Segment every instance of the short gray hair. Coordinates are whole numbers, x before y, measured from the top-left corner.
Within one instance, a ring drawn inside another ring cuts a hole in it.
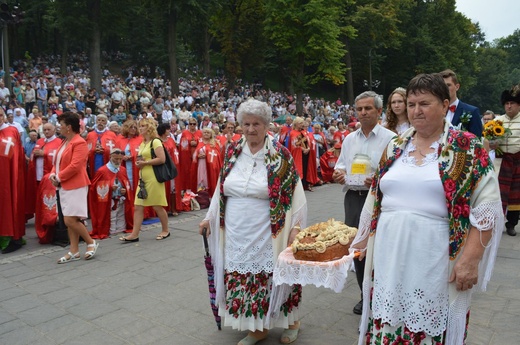
[[[366,91],[362,93],[355,98],[355,104],[359,100],[367,98],[373,98],[374,100],[374,105],[376,108],[377,109],[382,109],[383,107],[383,102],[381,96],[376,93],[373,91]]]
[[[249,99],[243,103],[242,102],[237,111],[237,120],[240,125],[242,125],[244,116],[249,115],[254,116],[260,118],[265,125],[269,125],[272,120],[272,111],[268,104],[264,102],[254,99]]]

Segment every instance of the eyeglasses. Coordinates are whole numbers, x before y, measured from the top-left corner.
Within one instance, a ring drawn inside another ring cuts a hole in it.
[[[119,150],[115,150],[110,153],[112,154],[123,154],[123,151]]]
[[[189,123],[189,125],[196,125],[196,123]]]

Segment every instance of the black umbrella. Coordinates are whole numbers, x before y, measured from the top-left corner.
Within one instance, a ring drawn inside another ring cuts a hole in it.
[[[208,249],[207,230],[208,229],[204,228],[202,234],[204,242],[205,252],[204,259],[208,277],[209,294],[210,298],[210,303],[217,325],[218,329],[221,330],[221,318],[218,314],[218,308],[215,303],[216,295],[216,291],[214,283],[214,268],[211,261],[211,257]]]

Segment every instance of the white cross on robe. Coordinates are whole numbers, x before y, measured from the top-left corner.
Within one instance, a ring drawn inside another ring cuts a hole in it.
[[[52,157],[52,164],[55,165],[56,151],[57,150],[54,150],[47,155]]]
[[[210,163],[213,163],[213,160],[216,155],[217,157],[217,154],[214,150],[210,150],[209,155],[211,156],[210,161]]]
[[[4,153],[5,156],[8,156],[10,149],[10,147],[15,145],[15,143],[13,142],[11,137],[8,137],[8,139],[2,139],[2,142],[6,144],[6,147]]]
[[[115,145],[112,140],[108,140],[106,143],[106,146],[110,148],[110,152],[111,152]]]
[[[176,161],[180,160],[179,159],[179,153],[176,149],[174,152],[175,158],[176,156]]]

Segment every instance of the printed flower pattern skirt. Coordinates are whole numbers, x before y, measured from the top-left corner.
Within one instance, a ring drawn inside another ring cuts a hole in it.
[[[441,334],[437,336],[432,336],[428,335],[424,332],[413,332],[408,329],[404,323],[400,323],[394,327],[386,323],[381,323],[381,319],[377,319],[369,318],[368,329],[366,335],[366,345],[445,345],[445,334]],[[468,311],[466,318],[466,330],[464,339],[466,339],[470,312]]]
[[[219,311],[219,315],[224,318],[223,326],[230,326],[241,331],[248,330],[253,331],[266,329],[270,328],[265,322],[269,307],[273,274],[262,271],[256,274],[250,273],[226,272],[224,282],[226,289],[226,302],[225,306],[220,306]],[[288,326],[299,320],[298,307],[301,300],[302,289],[300,285],[294,285],[292,290],[286,302],[281,306],[279,319],[275,321],[274,327],[288,328]]]

